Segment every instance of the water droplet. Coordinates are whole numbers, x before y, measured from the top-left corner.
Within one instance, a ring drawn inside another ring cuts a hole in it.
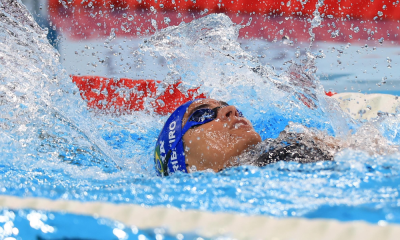
[[[382,38],[378,39],[378,42],[382,45],[384,41],[384,40],[383,36]]]
[[[180,233],[176,235],[177,240],[183,240],[184,238],[184,236]]]
[[[298,58],[299,58],[301,53],[300,54],[300,50],[298,47],[295,53],[295,57]]]
[[[382,8],[385,10],[386,10],[387,6],[385,5],[384,4]]]
[[[282,36],[282,43],[287,45],[288,44],[290,43],[290,40],[288,36],[284,36],[283,38]],[[282,29],[281,31],[283,31]]]
[[[110,32],[110,34],[106,41],[106,43],[108,43],[112,41],[116,38],[115,30],[113,27]]]
[[[378,11],[378,13],[377,13],[379,17],[382,17],[383,16],[383,12],[382,11]]]
[[[322,21],[321,16],[320,18],[319,13],[317,14],[316,15],[314,11],[314,13],[315,15],[312,21],[311,22],[311,27],[314,28],[318,27],[321,23]]]
[[[354,29],[353,27],[353,31],[356,33],[360,32],[359,31],[359,27],[355,27]]]
[[[141,233],[138,237],[138,240],[147,240],[146,236],[142,234]]]
[[[127,236],[126,232],[123,231],[123,230],[116,228],[113,229],[113,234],[119,239],[123,239],[127,238]]]
[[[127,18],[127,14],[125,13],[123,13],[122,16],[123,18]]]
[[[337,38],[335,37],[339,36],[339,30],[334,30],[336,31],[332,31],[331,34],[331,38]]]
[[[131,21],[135,18],[134,17],[133,15],[129,15],[128,18],[129,21]]]
[[[167,25],[171,22],[170,18],[166,17],[164,17],[164,21],[166,25],[167,23]]]
[[[101,24],[102,23],[97,23],[97,27],[98,25],[100,28]]]
[[[160,4],[160,6],[159,4],[160,8],[164,8],[164,4]]]
[[[386,221],[382,220],[379,220],[378,223],[379,226],[387,226],[388,225]]]
[[[157,29],[157,23],[155,19],[151,19],[151,23],[154,28]]]

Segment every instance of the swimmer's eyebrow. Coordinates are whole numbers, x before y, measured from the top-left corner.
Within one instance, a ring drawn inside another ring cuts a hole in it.
[[[219,101],[219,103],[223,106],[229,106],[229,104],[223,101]]]

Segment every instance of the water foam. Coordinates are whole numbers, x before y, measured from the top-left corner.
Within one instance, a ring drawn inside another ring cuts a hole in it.
[[[2,138],[2,158],[17,164],[35,165],[38,159],[44,160],[69,162],[81,165],[94,165],[98,162],[108,169],[116,169],[116,164],[119,160],[102,139],[97,135],[87,109],[79,94],[79,90],[71,81],[68,75],[59,63],[59,53],[47,42],[46,31],[40,28],[26,9],[19,1],[0,1],[1,15],[0,29],[2,29],[0,44],[1,48],[0,52],[1,100]]]

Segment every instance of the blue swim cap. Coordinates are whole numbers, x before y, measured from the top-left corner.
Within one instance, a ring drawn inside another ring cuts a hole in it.
[[[176,109],[170,116],[166,122],[157,140],[154,155],[155,168],[157,176],[167,176],[172,173],[179,171],[187,173],[186,165],[185,160],[184,148],[182,138],[182,123],[183,117],[186,112],[187,108],[195,101],[200,99],[196,99],[191,101],[187,102]]]

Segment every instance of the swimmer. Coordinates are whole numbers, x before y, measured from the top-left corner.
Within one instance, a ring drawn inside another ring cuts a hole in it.
[[[166,176],[174,172],[180,171],[186,173],[190,172],[211,170],[217,172],[229,167],[243,165],[249,165],[262,166],[279,161],[293,161],[304,163],[326,160],[333,160],[333,155],[341,149],[333,137],[323,137],[303,126],[296,126],[302,129],[302,133],[294,133],[285,128],[277,139],[267,139],[263,141],[250,122],[237,108],[224,102],[211,99],[197,99],[186,103],[177,108],[167,120],[157,140],[154,158],[157,175]]]

